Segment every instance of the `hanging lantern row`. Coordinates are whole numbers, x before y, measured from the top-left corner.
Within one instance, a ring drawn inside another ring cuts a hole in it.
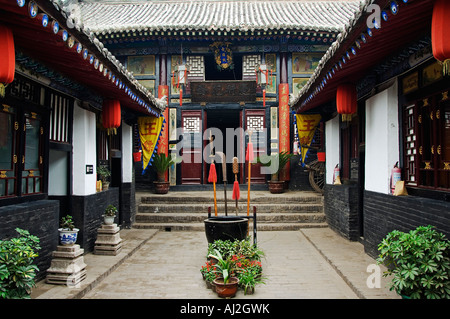
[[[117,134],[117,128],[119,128],[121,124],[121,108],[119,100],[104,100],[102,107],[102,123],[103,127],[107,130],[108,135],[112,134]]]
[[[75,48],[76,52],[81,55],[84,60],[88,60],[91,65],[106,77],[120,89],[121,89],[135,102],[146,109],[148,113],[149,113],[158,118],[160,114],[152,109],[144,100],[134,93],[117,77],[100,62],[94,55],[89,53],[88,49],[83,48],[82,44],[73,37],[65,30],[61,29],[59,24],[56,20],[52,20],[46,13],[39,13],[39,8],[35,1],[30,1],[28,4],[28,13],[31,18],[36,18],[40,20],[43,28],[51,26],[53,33],[61,38],[67,45],[71,49]],[[26,0],[16,0],[18,7],[25,7],[26,3]]]
[[[353,58],[357,55],[358,50],[362,48],[374,35],[374,31],[381,29],[381,22],[388,22],[390,17],[389,12],[393,15],[397,15],[399,12],[399,1],[390,1],[388,6],[383,10],[381,12],[381,19],[383,20],[379,22],[375,17],[372,21],[373,28],[367,28],[358,38],[355,42],[344,54],[326,74],[322,81],[308,97],[303,102],[301,106],[305,105],[314,99],[316,95],[324,89],[327,84],[334,76],[339,70],[343,69],[346,64]],[[408,4],[408,0],[401,0],[404,4]],[[442,0],[442,2],[447,2],[449,1]],[[448,58],[450,60],[450,54]]]
[[[444,76],[450,76],[450,42],[448,39],[448,33],[450,29],[450,2],[447,0],[437,0],[434,5],[433,11],[432,22],[432,43],[433,55],[443,66],[443,72]]]

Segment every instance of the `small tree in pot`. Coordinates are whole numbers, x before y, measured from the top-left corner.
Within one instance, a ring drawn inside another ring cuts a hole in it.
[[[68,215],[64,216],[66,217],[62,217],[60,225],[62,227],[58,229],[59,233],[59,240],[61,245],[72,245],[76,242],[79,229],[75,228],[72,216]]]
[[[284,192],[284,181],[279,181],[279,175],[280,171],[284,168],[289,161],[293,154],[286,152],[282,152],[278,154],[264,155],[257,157],[257,162],[264,166],[268,168],[271,174],[271,180],[268,182],[269,186],[269,191],[272,193],[280,193]]]
[[[109,204],[105,210],[103,217],[104,217],[104,221],[105,225],[112,225],[114,222],[115,217],[118,211],[116,207],[114,207],[116,206]]]
[[[99,176],[102,182],[102,188],[103,190],[107,190],[109,187],[109,177],[111,176],[111,172],[109,170],[106,166],[98,166],[97,169],[97,173]]]
[[[171,165],[175,164],[176,162],[172,156],[172,155],[168,156],[164,153],[159,153],[154,156],[152,167],[156,171],[157,177],[157,181],[154,182],[155,188],[155,192],[158,194],[166,194],[169,189],[170,182],[166,181],[165,175]]]

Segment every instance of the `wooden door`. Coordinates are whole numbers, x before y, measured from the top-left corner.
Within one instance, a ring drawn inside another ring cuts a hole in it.
[[[249,139],[248,131],[251,129],[253,133],[252,134],[251,141],[253,145],[255,160],[258,155],[267,154],[267,135],[265,122],[266,122],[264,109],[259,109],[257,110],[245,110],[245,117],[244,121],[245,125],[245,155],[247,150]],[[264,184],[266,181],[266,175],[261,173],[261,164],[251,164],[251,184]],[[248,163],[246,160],[244,169],[245,173],[245,183],[249,182],[248,181]]]
[[[181,184],[202,184],[202,150],[203,140],[202,136],[203,132],[202,117],[202,110],[196,110],[194,111],[182,111],[182,123],[183,133],[182,152],[183,160],[181,164]]]

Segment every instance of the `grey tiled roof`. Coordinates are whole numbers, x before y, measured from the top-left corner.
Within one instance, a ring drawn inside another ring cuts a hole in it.
[[[161,112],[166,108],[166,104],[165,100],[157,98],[136,79],[131,72],[126,69],[124,65],[111,53],[89,28],[84,25],[81,20],[79,7],[77,4],[76,0],[49,0],[66,21],[66,25],[73,25],[73,29],[69,29],[69,33],[78,32],[78,38],[84,38],[83,46],[86,47],[89,41],[95,48],[92,53],[99,59],[106,59],[115,67],[108,71],[117,75],[121,75],[126,81],[125,85],[129,87],[130,94],[139,92],[145,99],[145,103],[147,102]],[[151,112],[147,104],[145,107]]]
[[[80,19],[84,26],[95,33],[111,33],[129,31],[166,31],[170,30],[235,31],[274,30],[284,30],[288,29],[317,31],[340,32],[359,8],[360,0],[320,1],[291,1],[287,0],[257,1],[161,1],[123,1],[117,2],[109,1],[95,2],[91,1],[80,3]]]

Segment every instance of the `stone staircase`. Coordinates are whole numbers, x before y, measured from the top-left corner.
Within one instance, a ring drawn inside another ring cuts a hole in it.
[[[213,191],[171,191],[163,195],[144,192],[136,192],[137,215],[133,228],[141,228],[158,229],[168,231],[204,231],[204,221],[208,214],[208,207],[211,207],[212,216],[214,216],[214,200]],[[282,194],[272,194],[268,191],[250,191],[250,214],[253,214],[253,206],[256,206],[257,218],[257,230],[263,231],[280,230],[297,230],[302,228],[321,227],[328,227],[323,212],[323,197],[319,193],[300,191],[288,191]],[[241,190],[241,197],[238,202],[239,216],[247,216],[247,191]],[[227,208],[228,216],[236,216],[236,202],[231,199],[232,191],[227,191]],[[224,192],[217,190],[218,216],[225,216]],[[252,230],[252,221],[250,221],[251,228]]]

